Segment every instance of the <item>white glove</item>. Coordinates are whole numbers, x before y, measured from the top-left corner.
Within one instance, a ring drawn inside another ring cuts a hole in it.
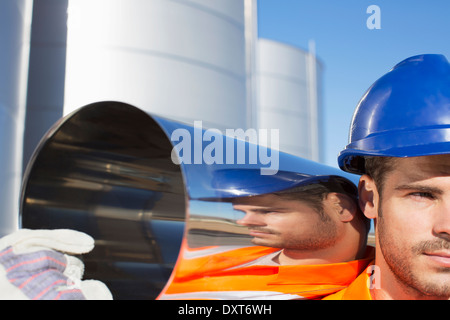
[[[60,300],[111,300],[112,296],[106,285],[99,281],[93,280],[81,280],[84,273],[84,265],[80,260],[68,254],[83,254],[92,250],[94,246],[94,240],[88,235],[78,231],[61,229],[55,230],[33,230],[23,229],[0,239],[0,299],[15,300],[47,300],[51,299]]]

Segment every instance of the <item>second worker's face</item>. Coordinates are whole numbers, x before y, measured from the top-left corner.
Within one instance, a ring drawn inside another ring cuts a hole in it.
[[[286,199],[276,195],[264,195],[244,198],[240,199],[233,204],[233,208],[244,213],[243,217],[236,222],[240,225],[245,226],[249,228],[249,234],[253,237],[252,242],[257,245],[300,250],[316,250],[330,247],[334,244],[338,232],[335,221],[327,214],[329,205],[324,199],[323,208],[323,213],[321,214],[305,202],[301,201]]]

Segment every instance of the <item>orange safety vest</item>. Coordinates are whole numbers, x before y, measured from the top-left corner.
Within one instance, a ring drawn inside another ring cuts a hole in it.
[[[171,279],[157,299],[209,299],[213,300],[244,299],[319,299],[336,292],[348,286],[366,267],[373,258],[373,247],[368,247],[366,258],[348,262],[330,264],[285,266],[247,265],[246,264],[281,249],[257,246],[237,248],[223,247],[209,247],[196,250],[188,250],[184,245],[183,256],[177,263]]]
[[[371,279],[370,281],[371,268],[375,261],[372,261],[364,272],[363,272],[346,288],[341,290],[334,294],[327,296],[322,300],[372,300],[369,288]]]

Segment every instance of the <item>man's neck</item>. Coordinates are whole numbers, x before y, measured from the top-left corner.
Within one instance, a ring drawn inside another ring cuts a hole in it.
[[[407,285],[398,279],[392,272],[386,263],[383,258],[379,258],[382,253],[377,250],[377,255],[378,259],[376,259],[375,264],[379,273],[379,285],[372,289],[370,289],[370,294],[374,300],[434,300],[443,299],[447,301],[448,297],[437,297],[423,294],[423,293]]]

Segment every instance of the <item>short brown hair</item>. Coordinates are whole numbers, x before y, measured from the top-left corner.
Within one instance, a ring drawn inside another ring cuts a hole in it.
[[[394,157],[388,157],[375,156],[371,157],[365,157],[364,161],[365,165],[365,173],[371,177],[374,181],[380,195],[384,186],[385,178],[387,173],[391,172],[394,168],[396,162]]]
[[[295,188],[291,190],[287,191],[275,192],[273,194],[287,200],[293,200],[306,202],[309,205],[319,213],[321,220],[327,220],[328,216],[324,213],[323,206],[323,201],[328,193],[331,191],[320,184],[315,184],[313,188]]]
[[[330,219],[328,215],[324,213],[323,201],[328,194],[334,192],[340,193],[348,196],[351,200],[355,202],[355,206],[357,211],[356,218],[363,222],[366,229],[366,235],[370,229],[370,219],[366,218],[360,209],[357,203],[357,189],[342,183],[333,183],[329,185],[320,183],[313,184],[273,193],[275,195],[283,198],[287,200],[292,200],[303,201],[309,204],[314,209],[315,209],[322,221],[326,221]],[[336,177],[331,177],[330,180],[335,182],[340,180],[342,178]]]

